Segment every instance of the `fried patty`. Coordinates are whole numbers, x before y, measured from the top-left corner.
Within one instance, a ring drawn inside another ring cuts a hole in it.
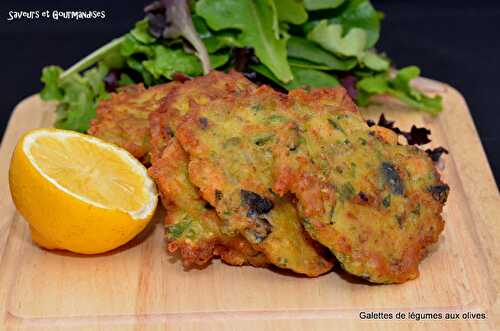
[[[148,163],[149,159],[148,155],[151,149],[150,139],[151,140],[149,121],[148,118],[150,114],[158,109],[162,100],[174,87],[180,84],[172,81],[171,83],[160,85],[145,89],[142,84],[132,85],[125,87],[117,93],[113,93],[109,99],[101,101],[98,106],[96,112],[96,118],[91,121],[91,126],[88,131],[88,134],[98,137],[104,140],[118,145],[124,148],[141,161]]]
[[[321,243],[333,253],[346,271],[376,283],[400,283],[417,277],[419,264],[430,245],[436,242],[445,225],[441,213],[450,188],[442,182],[429,157],[416,147],[398,145],[396,135],[382,128],[369,128],[344,89],[295,90],[286,95],[278,93],[267,87],[258,88],[238,73],[213,73],[184,83],[170,83],[145,90],[141,85],[131,86],[100,104],[89,133],[124,147],[144,162],[152,161],[150,173],[158,185],[167,213],[165,221],[169,252],[179,251],[185,265],[204,264],[217,255],[229,264],[262,266],[269,263],[311,276],[322,274],[331,268],[332,262],[323,257]]]
[[[208,75],[185,83],[174,88],[166,98],[158,110],[150,115],[150,124],[152,136],[152,166],[149,171],[150,175],[155,179],[167,211],[165,222],[167,231],[168,249],[172,252],[179,251],[185,266],[196,264],[201,265],[206,263],[214,256],[220,256],[224,262],[234,265],[250,264],[256,266],[262,266],[268,263],[265,255],[257,251],[239,233],[226,233],[221,230],[222,222],[210,205],[199,196],[198,190],[189,180],[187,175],[188,157],[175,138],[175,132],[184,115],[188,112],[192,104],[202,105],[228,94],[237,94],[244,89],[255,89],[254,85],[239,74],[233,73],[227,75],[219,72],[213,72]]]
[[[292,91],[287,99],[285,108],[298,124],[301,144],[295,149],[278,148],[275,152],[276,162],[274,191],[281,195],[291,192],[295,194],[305,227],[312,237],[330,249],[348,272],[377,283],[400,283],[417,277],[419,263],[426,253],[426,248],[437,241],[444,225],[441,214],[449,189],[441,180],[430,158],[421,150],[413,146],[402,146],[385,133],[370,130],[343,88],[313,90],[309,92],[298,90]]]
[[[219,256],[226,262],[233,265],[251,264],[255,266],[263,266],[268,263],[264,256],[256,251],[240,236],[228,236],[220,231],[221,221],[211,206],[199,196],[198,190],[188,181],[188,162],[187,155],[175,139],[171,139],[168,143],[161,156],[154,161],[154,166],[150,168],[149,173],[155,180],[159,188],[163,203],[167,211],[165,221],[168,245],[168,251],[173,252],[179,251],[185,266],[204,265],[215,256]]]
[[[199,188],[204,199],[214,206],[223,223],[222,232],[235,235],[239,234],[249,241],[256,250],[263,252],[270,262],[277,266],[310,276],[317,276],[330,270],[333,263],[323,257],[317,246],[305,232],[291,197],[287,196],[280,197],[272,191],[274,162],[273,149],[278,142],[284,143],[291,148],[298,144],[295,123],[280,115],[281,99],[283,97],[269,88],[260,88],[256,90],[244,90],[237,94],[226,95],[201,105],[193,103],[182,124],[177,128],[176,137],[190,157],[189,168],[189,178]]]

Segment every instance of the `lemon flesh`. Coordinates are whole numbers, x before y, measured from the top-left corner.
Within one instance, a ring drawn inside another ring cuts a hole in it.
[[[9,173],[9,182],[14,203],[30,225],[33,240],[43,247],[64,249],[80,253],[101,253],[123,245],[144,229],[152,217],[157,204],[157,194],[154,183],[148,176],[145,167],[126,151],[114,145],[104,142],[97,138],[70,131],[51,129],[39,129],[27,133],[19,142],[14,152]]]

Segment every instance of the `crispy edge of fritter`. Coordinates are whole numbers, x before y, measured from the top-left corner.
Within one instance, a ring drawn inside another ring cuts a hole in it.
[[[96,116],[91,122],[88,134],[98,137],[104,140],[115,144],[127,150],[134,156],[145,163],[148,163],[148,155],[151,149],[150,140],[150,133],[148,115],[159,108],[161,101],[178,83],[174,82],[169,83],[156,86],[145,89],[142,84],[131,85],[123,88],[118,93],[112,93],[109,99],[100,101],[96,111]]]
[[[438,173],[429,158],[417,148],[412,146],[397,146],[395,137],[379,130],[370,130],[366,125],[366,133],[388,148],[394,148],[405,149],[410,154],[415,154],[415,167],[423,167],[432,172],[433,184],[426,190],[431,191],[432,187],[443,187],[444,193],[436,199],[433,193],[421,190],[420,201],[434,210],[429,215],[430,219],[423,218],[416,234],[406,239],[401,251],[401,259],[399,265],[392,265],[386,257],[375,252],[367,252],[359,247],[353,247],[349,239],[340,232],[333,229],[334,225],[329,226],[327,218],[333,210],[327,210],[329,202],[337,203],[335,196],[326,194],[327,199],[318,199],[326,193],[332,190],[327,187],[337,187],[327,179],[321,180],[322,176],[314,176],[317,171],[307,160],[300,159],[294,160],[288,159],[283,168],[277,170],[277,180],[274,189],[282,195],[289,191],[295,194],[299,201],[299,209],[308,221],[305,226],[314,238],[332,250],[347,271],[377,283],[400,283],[417,277],[419,264],[426,252],[426,247],[436,242],[444,226],[441,214],[448,190],[447,185],[443,184]],[[308,92],[301,90],[297,90],[290,93],[291,102],[299,105],[306,105],[314,114],[302,113],[302,116],[312,116],[320,112],[331,112],[335,114],[339,111],[352,116],[359,116],[359,120],[366,124],[343,88],[333,89],[321,89]],[[354,198],[361,205],[372,198],[364,196]],[[404,233],[397,236],[399,240],[405,240]],[[343,221],[335,218],[334,222]],[[313,183],[305,182],[306,178]],[[364,232],[357,235],[363,236]],[[391,242],[392,246],[397,242]],[[404,158],[402,162],[408,161]],[[368,266],[373,263],[373,267]]]
[[[279,104],[283,96],[268,87],[262,87],[254,91],[234,96],[228,96],[214,101],[207,105],[197,107],[187,115],[184,121],[177,131],[177,136],[186,151],[190,154],[189,175],[192,182],[199,187],[203,197],[215,207],[218,213],[222,217],[243,235],[247,235],[247,230],[254,230],[253,226],[257,219],[267,217],[266,223],[272,226],[273,230],[263,236],[262,241],[254,241],[253,246],[258,250],[264,252],[270,261],[278,267],[287,268],[312,277],[325,273],[331,269],[332,263],[320,255],[300,224],[295,208],[287,199],[280,199],[273,196],[268,190],[272,183],[260,183],[258,179],[263,177],[262,172],[264,168],[259,169],[260,162],[250,165],[254,172],[260,175],[237,179],[239,183],[234,183],[225,175],[226,161],[220,159],[215,163],[210,160],[215,157],[216,149],[211,149],[207,140],[197,134],[222,121],[221,117],[213,120],[212,115],[223,112],[222,116],[229,116],[233,119],[242,119],[254,105],[252,101],[268,98],[273,102]],[[273,208],[258,217],[250,216],[249,206],[239,204],[240,196],[244,191],[263,200],[272,201]],[[238,133],[251,133],[253,129],[258,129],[254,123],[245,123],[235,133],[235,138]],[[217,201],[217,192],[222,192],[223,202]],[[259,111],[262,115],[267,106],[263,105]],[[229,121],[223,121],[226,128],[230,127]],[[223,145],[219,140],[211,144]],[[210,137],[221,136],[210,132]],[[263,227],[256,224],[258,232]],[[298,258],[290,256],[295,252]],[[294,130],[286,125],[288,130]],[[282,258],[287,255],[290,259]],[[246,148],[240,145],[239,149]]]
[[[181,85],[176,86],[162,102],[160,108],[149,116],[152,148],[152,165],[150,172],[157,182],[167,213],[165,221],[167,228],[178,223],[178,218],[183,212],[213,225],[211,231],[217,234],[209,240],[203,240],[197,242],[167,238],[169,251],[174,252],[179,250],[185,266],[206,264],[214,256],[220,256],[223,261],[232,265],[238,265],[249,264],[255,266],[266,266],[268,262],[264,255],[254,250],[252,246],[240,235],[232,236],[222,233],[219,228],[221,221],[214,211],[207,211],[202,214],[194,212],[192,208],[197,205],[200,209],[202,204],[207,204],[200,197],[197,191],[194,195],[192,189],[197,190],[186,177],[176,181],[172,180],[175,175],[187,168],[187,160],[181,147],[174,136],[176,127],[188,111],[192,99],[204,103],[231,93],[235,93],[244,88],[252,88],[254,85],[236,72],[225,74],[213,71],[208,75],[188,81]],[[179,204],[179,200],[187,191],[191,191],[189,200]],[[174,153],[168,149],[175,149]],[[178,190],[181,185],[183,189]]]

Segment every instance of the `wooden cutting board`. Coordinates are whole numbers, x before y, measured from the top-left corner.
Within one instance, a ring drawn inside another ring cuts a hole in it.
[[[178,259],[166,253],[160,211],[156,217],[156,222],[131,243],[110,253],[97,256],[83,256],[62,252],[49,252],[32,244],[26,224],[13,205],[8,188],[8,167],[13,147],[22,133],[33,128],[51,126],[53,105],[44,103],[36,96],[28,97],[15,108],[0,149],[0,330],[235,330],[370,330],[424,329],[435,330],[446,328],[453,330],[500,330],[500,303],[498,296],[500,284],[500,197],[464,99],[457,91],[447,85],[427,80],[416,82],[425,91],[443,95],[445,110],[436,119],[393,103],[364,110],[367,117],[374,118],[383,110],[387,118],[397,121],[397,126],[407,130],[413,124],[432,129],[432,146],[444,146],[450,150],[450,155],[444,157],[443,177],[452,189],[444,213],[446,227],[440,241],[421,265],[421,277],[401,285],[369,285],[350,276],[338,269],[321,277],[309,279],[252,267],[231,267],[216,261],[204,269],[184,270]],[[460,313],[460,321],[415,321],[410,312],[422,313]],[[391,321],[360,319],[362,312],[384,312],[394,314]],[[462,313],[486,313],[487,320],[464,320]],[[406,320],[394,320],[398,312],[406,313]]]

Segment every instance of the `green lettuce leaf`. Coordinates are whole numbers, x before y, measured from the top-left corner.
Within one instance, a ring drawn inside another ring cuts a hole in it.
[[[386,58],[374,52],[368,51],[363,55],[362,62],[367,68],[368,68],[375,71],[386,71],[389,69],[390,65],[390,61]]]
[[[340,84],[336,77],[330,74],[317,70],[308,68],[304,68],[292,66],[291,69],[295,79],[289,83],[284,83],[277,78],[265,65],[260,64],[250,67],[254,70],[287,90],[290,90],[298,88],[309,88],[330,87],[334,87]]]
[[[84,72],[83,77],[79,74],[75,73],[62,78],[63,69],[55,66],[45,67],[42,72],[42,81],[46,84],[40,95],[43,100],[57,100],[59,103],[56,111],[57,117],[55,125],[58,128],[77,131],[84,132],[89,128],[91,119],[95,117],[95,111],[98,101],[108,98],[108,94],[105,89],[104,78],[108,72],[108,68],[102,64]]]
[[[285,22],[286,22],[298,25],[305,23],[307,21],[308,17],[307,13],[304,6],[303,2],[299,0],[274,0],[279,20]]]
[[[134,29],[131,30],[130,33],[135,39],[144,44],[151,44],[155,42],[156,38],[152,35],[149,32],[149,22],[147,18],[143,18],[145,19],[139,21],[135,24]]]
[[[127,66],[132,69],[136,71],[142,76],[142,80],[145,86],[150,86],[154,84],[155,82],[153,76],[144,66],[142,62],[132,57],[131,57],[127,59]]]
[[[44,87],[40,93],[40,97],[44,100],[48,101],[49,100],[61,100],[63,97],[63,92],[59,85],[59,78],[63,72],[62,68],[55,66],[48,66],[42,69],[42,73],[41,80],[44,84]]]
[[[399,99],[412,107],[429,113],[435,115],[442,111],[442,100],[441,96],[429,97],[413,88],[410,84],[411,80],[417,78],[420,74],[418,67],[410,66],[397,71],[395,78],[391,78],[388,73],[384,73],[373,76],[369,76],[362,79],[357,83],[358,95],[356,102],[363,107],[369,104],[369,98],[374,95],[379,94],[389,94]]]
[[[331,9],[336,8],[341,5],[346,1],[344,0],[304,0],[304,3],[307,10],[312,10],[310,11],[325,9]]]
[[[143,44],[136,39],[131,34],[127,34],[124,39],[121,45],[120,50],[121,55],[126,58],[131,56],[135,54],[143,54],[149,57],[154,56],[154,50],[152,45],[147,45]]]
[[[159,79],[163,77],[168,79],[172,79],[173,73],[180,72],[192,77],[202,75],[203,73],[203,67],[198,57],[192,54],[187,53],[181,49],[170,49],[161,45],[156,45],[154,48],[154,56],[150,59],[142,62],[145,69],[150,72],[155,79]],[[210,61],[214,68],[224,65],[229,60],[229,56],[227,53],[222,55],[210,55]]]
[[[349,0],[345,2],[343,6],[339,8],[340,12],[336,15],[334,15],[329,19],[329,23],[340,24],[343,28],[344,33],[348,33],[353,29],[361,29],[365,31],[366,35],[366,48],[370,48],[374,46],[378,40],[380,35],[380,28],[382,15],[376,11],[369,0]]]
[[[288,41],[287,46],[288,52],[288,56],[291,57],[308,61],[327,67],[327,69],[321,69],[324,70],[329,70],[348,71],[355,67],[357,63],[356,59],[353,58],[349,59],[342,59],[321,48],[315,43],[307,39],[293,36],[291,36]]]
[[[294,58],[288,58],[288,61],[291,67],[307,68],[312,69],[327,71],[331,70],[332,69],[328,66],[314,63],[306,60]]]
[[[342,25],[338,24],[328,24],[327,20],[323,20],[317,25],[316,25],[312,31],[308,33],[307,38],[321,45],[323,48],[341,56],[362,58],[364,53],[367,40],[367,34],[363,29],[357,28],[353,28],[344,34]]]
[[[254,48],[256,56],[267,66],[280,81],[285,82],[291,81],[293,77],[290,67],[287,61],[286,38],[277,39],[275,33],[275,9],[272,2],[268,0],[201,0],[196,3],[196,14],[204,18],[210,28],[217,31],[225,29],[236,29],[242,32],[238,36],[237,40],[243,45]]]
[[[229,31],[225,31],[215,32],[210,30],[207,26],[205,22],[201,17],[197,15],[193,15],[192,19],[194,26],[197,31],[207,50],[210,54],[214,53],[222,49],[232,47],[243,47],[243,45],[238,42],[236,33]]]

